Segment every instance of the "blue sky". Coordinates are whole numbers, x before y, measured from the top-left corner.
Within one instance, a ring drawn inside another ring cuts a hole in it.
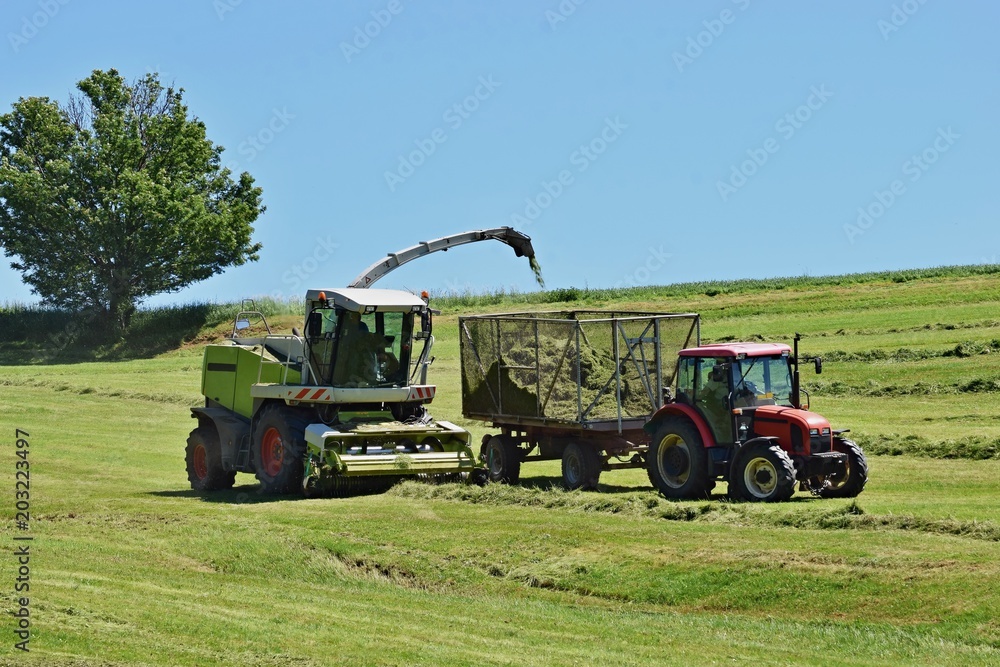
[[[823,2],[728,0],[693,2],[534,0],[488,3],[439,0],[277,3],[260,0],[176,0],[172,2],[57,0],[5,0],[0,9],[0,111],[24,95],[63,100],[92,69],[116,68],[130,79],[152,71],[183,88],[190,112],[205,122],[211,140],[225,147],[224,162],[254,175],[268,210],[257,220],[255,238],[263,244],[260,260],[150,302],[230,301],[253,295],[299,296],[308,288],[342,286],[384,254],[426,240],[470,229],[511,225],[531,235],[549,287],[606,287],[735,278],[810,275],[1000,261],[998,164],[1000,91],[1000,4],[989,2],[854,0]],[[398,270],[377,285],[440,292],[495,289],[536,290],[528,265],[498,243],[482,243],[429,257]],[[36,301],[5,260],[0,268],[0,301]]]

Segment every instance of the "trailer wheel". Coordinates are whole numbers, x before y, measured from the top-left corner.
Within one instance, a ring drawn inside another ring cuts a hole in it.
[[[304,435],[306,420],[279,405],[272,405],[263,409],[254,429],[253,448],[255,471],[265,493],[285,494],[302,487],[305,447]]]
[[[562,474],[565,487],[569,490],[583,489],[592,490],[597,488],[601,471],[601,458],[595,448],[573,442],[566,446],[562,458]]]
[[[227,489],[233,487],[235,480],[236,470],[226,471],[222,464],[221,449],[217,433],[210,427],[198,427],[192,431],[188,438],[185,455],[186,467],[189,481],[192,489],[200,491],[209,491]]]
[[[707,456],[700,435],[691,423],[686,420],[675,418],[669,418],[664,420],[655,433],[647,453],[647,471],[650,481],[665,497],[675,499],[697,499],[707,497],[710,487],[715,483],[708,479],[708,465]]]
[[[788,500],[795,491],[795,468],[787,453],[778,445],[765,442],[749,445],[738,453],[734,462],[730,483],[731,495],[736,499],[758,502],[775,502]]]
[[[514,441],[507,436],[491,436],[483,446],[481,454],[486,464],[489,481],[515,484],[519,481],[521,462],[520,450]]]
[[[851,440],[838,438],[834,441],[833,450],[847,454],[847,469],[845,475],[832,475],[826,478],[817,492],[820,497],[829,498],[852,498],[858,496],[864,489],[868,479],[868,468],[866,458],[861,448]]]

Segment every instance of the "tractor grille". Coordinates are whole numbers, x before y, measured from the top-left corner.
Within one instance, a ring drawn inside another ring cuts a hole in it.
[[[827,453],[832,451],[830,430],[825,428],[824,428],[820,434],[811,434],[810,439],[810,454]]]

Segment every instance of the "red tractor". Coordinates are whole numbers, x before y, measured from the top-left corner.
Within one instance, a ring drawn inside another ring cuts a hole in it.
[[[766,502],[787,500],[794,493],[796,485],[821,497],[856,497],[867,483],[867,463],[861,448],[842,435],[848,431],[833,431],[827,418],[808,410],[808,394],[800,388],[798,352],[799,334],[795,334],[794,351],[786,344],[728,343],[702,346],[679,351],[676,392],[643,427],[652,438],[646,457],[649,480],[665,497],[681,499],[706,498],[719,479],[728,482],[729,496],[735,499]],[[822,372],[821,359],[815,358],[816,373]],[[806,405],[801,402],[801,393],[806,393]]]

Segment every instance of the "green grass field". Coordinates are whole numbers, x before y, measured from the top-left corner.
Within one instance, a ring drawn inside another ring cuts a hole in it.
[[[73,665],[652,665],[1000,665],[1000,267],[962,267],[858,276],[695,284],[614,292],[567,289],[533,295],[460,295],[439,299],[433,380],[439,387],[433,413],[471,429],[475,443],[489,428],[460,418],[457,323],[458,314],[572,308],[610,308],[702,313],[702,340],[787,340],[800,331],[803,352],[826,357],[823,376],[803,375],[814,408],[867,446],[871,482],[857,500],[820,500],[801,493],[779,505],[733,504],[720,493],[707,502],[670,502],[654,494],[642,470],[604,472],[599,492],[562,492],[558,462],[525,464],[519,487],[403,484],[386,493],[338,500],[262,497],[252,476],[240,474],[234,490],[204,497],[189,490],[182,455],[199,395],[201,343],[222,332],[236,307],[198,306],[144,314],[134,338],[115,345],[47,354],[44,345],[68,326],[60,314],[9,305],[0,312],[0,417],[5,484],[0,664]],[[16,650],[17,577],[14,535],[30,535],[30,653]],[[27,533],[15,524],[16,428],[29,433],[31,522]],[[267,304],[283,328],[295,322],[296,304]]]

